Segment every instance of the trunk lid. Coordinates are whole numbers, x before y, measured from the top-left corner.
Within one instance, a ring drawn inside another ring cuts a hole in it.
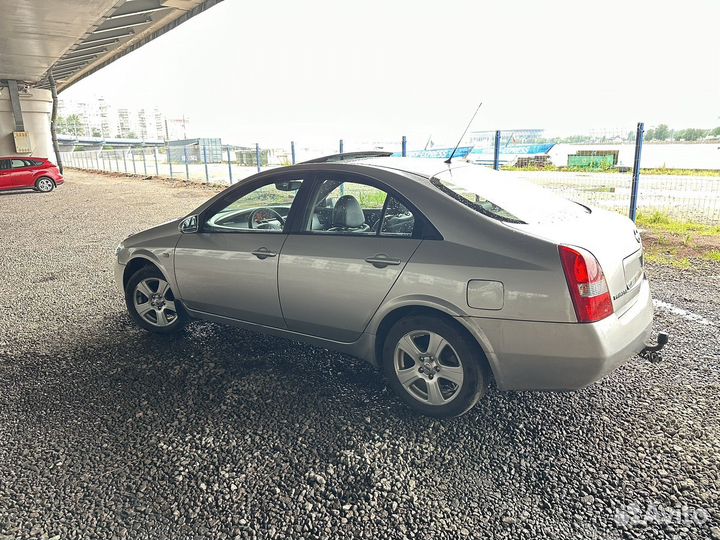
[[[530,224],[510,224],[512,226],[555,243],[581,247],[592,253],[601,265],[613,303],[614,311],[619,315],[631,306],[639,291],[644,271],[643,254],[640,236],[633,222],[627,218],[615,213],[593,208],[579,212],[566,213],[561,216],[548,217],[548,221],[540,220]]]

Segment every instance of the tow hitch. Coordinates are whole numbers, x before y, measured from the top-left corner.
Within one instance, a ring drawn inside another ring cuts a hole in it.
[[[659,352],[668,342],[669,338],[668,334],[664,332],[659,332],[657,338],[657,345],[649,345],[640,351],[639,356],[646,359],[652,363],[659,363],[662,359]]]

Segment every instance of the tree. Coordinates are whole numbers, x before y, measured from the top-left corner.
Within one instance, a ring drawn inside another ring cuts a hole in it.
[[[701,129],[695,128],[687,128],[687,129],[676,131],[675,136],[676,140],[683,140],[691,142],[696,141],[705,137],[709,133],[708,130]]]
[[[644,137],[644,139],[648,141],[653,140],[656,138],[655,130],[654,128],[650,128],[645,132]]]
[[[102,131],[96,128],[93,128],[92,131],[92,136],[95,137],[102,137]]]
[[[713,136],[717,137],[720,136],[720,125],[712,130],[710,134]]]
[[[85,128],[82,119],[76,114],[72,114],[66,117],[60,116],[57,117],[56,126],[56,133],[78,137],[85,134]]]
[[[669,127],[665,124],[661,124],[655,128],[654,136],[656,140],[667,140],[670,136],[670,131]]]

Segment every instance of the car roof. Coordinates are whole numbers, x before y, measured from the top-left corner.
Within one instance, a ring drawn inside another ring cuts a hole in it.
[[[36,160],[47,161],[47,158],[35,156],[19,156],[11,155],[9,156],[0,156],[0,159],[29,159]]]
[[[408,173],[428,179],[433,177],[442,172],[462,167],[477,167],[479,173],[495,174],[497,172],[488,167],[477,165],[462,159],[457,159],[448,164],[445,159],[433,158],[420,158],[400,157],[388,156],[390,157],[353,158],[345,160],[329,162],[327,165],[337,166],[340,165],[351,165],[373,167]]]

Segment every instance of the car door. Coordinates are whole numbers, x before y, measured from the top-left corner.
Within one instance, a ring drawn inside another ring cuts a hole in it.
[[[309,195],[308,209],[298,224],[299,230],[287,238],[280,255],[278,282],[282,309],[288,329],[307,334],[343,342],[354,342],[361,334],[421,242],[418,224],[423,222],[394,194],[374,180],[351,175],[318,173],[313,193]]]
[[[258,324],[281,328],[285,326],[278,297],[277,278],[278,256],[287,237],[284,229],[291,217],[291,209],[304,181],[301,174],[279,174],[270,176],[232,190],[199,216],[197,232],[181,235],[174,254],[175,275],[182,300],[190,309]]]
[[[12,177],[10,167],[10,159],[0,159],[0,189],[9,189],[13,187],[12,182]]]
[[[33,170],[29,161],[21,159],[10,159],[10,172],[12,187],[20,188],[25,187],[34,187],[33,176]]]

